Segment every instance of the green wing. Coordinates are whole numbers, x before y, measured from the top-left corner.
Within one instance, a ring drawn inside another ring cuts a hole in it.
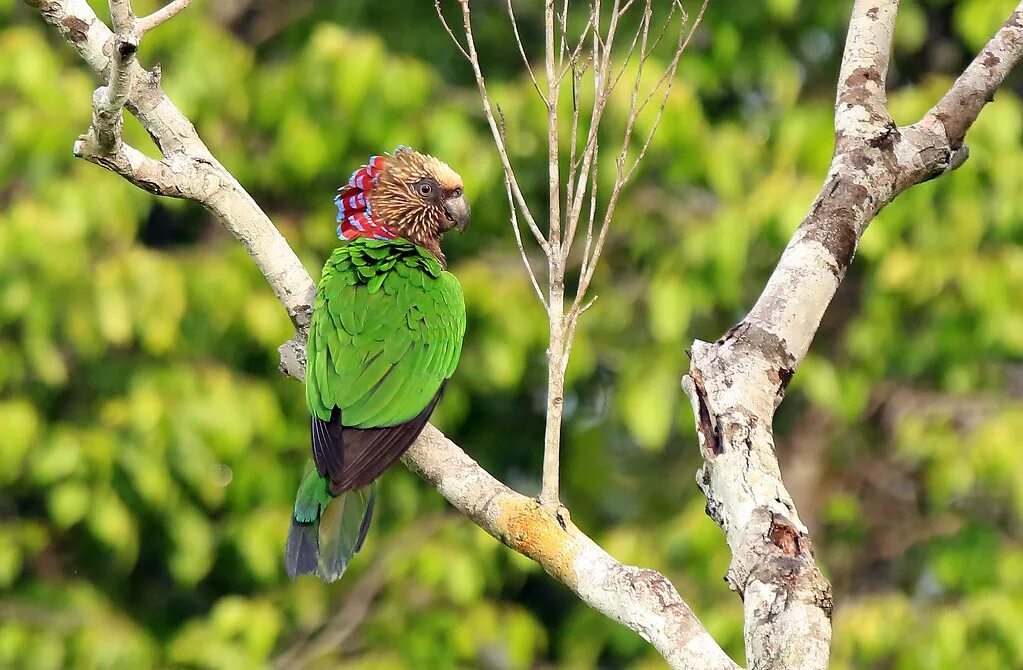
[[[445,381],[452,375],[459,359],[465,328],[465,304],[458,281],[427,251],[405,240],[356,240],[335,250],[324,269],[314,305],[307,350],[307,400],[313,419],[314,459],[322,475],[329,474],[336,485],[340,478],[338,474],[358,458],[392,462],[412,443],[429,416]],[[361,454],[374,448],[386,454]],[[405,430],[379,431],[391,427]]]

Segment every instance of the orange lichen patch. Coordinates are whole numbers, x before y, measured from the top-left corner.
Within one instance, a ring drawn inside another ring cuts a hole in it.
[[[573,562],[579,550],[578,529],[571,523],[565,510],[558,512],[542,506],[534,499],[517,497],[498,502],[500,513],[495,523],[502,531],[501,541],[511,548],[531,558],[541,564],[547,572],[573,589],[577,587],[577,578],[573,569]]]

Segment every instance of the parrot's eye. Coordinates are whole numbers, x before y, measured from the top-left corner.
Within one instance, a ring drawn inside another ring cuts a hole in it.
[[[456,198],[461,196],[463,192],[461,188],[457,188],[452,191],[451,196]]]
[[[428,197],[432,195],[434,191],[434,188],[432,183],[426,180],[418,182],[416,189],[421,196]]]

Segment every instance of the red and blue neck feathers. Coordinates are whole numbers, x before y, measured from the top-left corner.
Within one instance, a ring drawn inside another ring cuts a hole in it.
[[[394,239],[398,237],[398,233],[388,226],[373,212],[370,200],[370,193],[377,184],[384,167],[386,158],[382,156],[372,156],[366,165],[355,171],[347,184],[340,188],[334,200],[339,210],[337,218],[339,224],[337,228],[339,239],[350,240],[360,237],[375,239]]]

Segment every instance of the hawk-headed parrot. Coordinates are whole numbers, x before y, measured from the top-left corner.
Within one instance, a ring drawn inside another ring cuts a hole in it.
[[[423,430],[459,360],[466,323],[464,300],[458,280],[446,270],[446,259],[440,248],[440,236],[455,228],[464,232],[470,213],[460,176],[438,159],[401,146],[392,155],[374,156],[337,192],[339,246],[326,262],[317,288],[307,344],[306,396],[311,418],[312,460],[300,485],[286,548],[286,569],[290,577],[314,573],[327,582],[338,579],[363,543],[371,521],[376,494],[376,479],[407,450]]]

